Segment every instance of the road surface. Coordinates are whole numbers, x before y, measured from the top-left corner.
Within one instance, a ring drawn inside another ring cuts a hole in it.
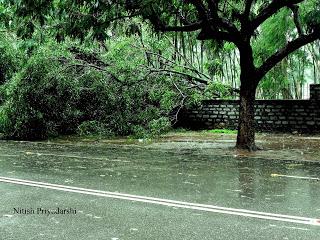
[[[174,143],[170,143],[170,148],[164,148],[161,144],[153,146],[135,145],[34,143],[26,142],[2,142],[0,146],[0,239],[71,239],[111,239],[270,239],[297,239],[316,240],[320,239],[320,162],[308,162],[257,158],[235,155],[211,148],[210,144],[201,144],[186,148]]]

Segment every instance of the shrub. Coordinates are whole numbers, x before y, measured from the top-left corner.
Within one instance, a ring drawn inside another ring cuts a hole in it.
[[[21,63],[23,55],[19,51],[17,47],[15,39],[14,39],[6,34],[1,34],[0,41],[0,85],[4,84],[7,80],[8,81],[19,68],[21,65]]]
[[[112,130],[108,128],[108,126],[104,123],[100,122],[93,120],[95,121],[87,121],[83,122],[79,125],[77,129],[77,133],[81,136],[94,135],[113,136]]]
[[[131,46],[137,40],[132,37],[112,42],[109,52],[102,54],[96,49],[86,49],[81,45],[67,43],[63,45],[59,45],[53,42],[48,43],[35,49],[32,55],[20,70],[0,90],[4,95],[4,102],[0,109],[0,130],[7,138],[24,139],[43,139],[57,135],[77,133],[81,135],[95,134],[102,135],[134,135],[141,137],[158,135],[168,130],[171,124],[168,118],[173,109],[178,107],[181,102],[181,90],[187,94],[196,96],[179,77],[169,79],[161,75],[150,75],[145,67],[141,68],[145,54]],[[181,81],[178,90],[172,81],[177,83]]]
[[[23,70],[16,74],[14,78],[6,85],[6,103],[1,107],[0,118],[0,127],[6,137],[21,139],[41,139],[60,134],[74,132],[76,125],[79,121],[79,112],[75,107],[79,97],[79,85],[75,78],[70,77],[70,72],[67,72],[55,57],[66,57],[65,53],[59,52],[56,47],[53,55],[51,49],[41,48],[37,53],[30,58]]]

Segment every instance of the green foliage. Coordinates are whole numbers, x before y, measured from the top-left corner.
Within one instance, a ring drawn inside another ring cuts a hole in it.
[[[259,85],[259,91],[260,95],[267,99],[277,99],[281,98],[283,99],[302,98],[296,91],[291,92],[291,85],[303,85],[306,81],[306,80],[300,70],[299,64],[302,64],[303,72],[305,68],[307,68],[309,63],[308,56],[303,48],[286,58],[272,69],[262,80]],[[295,26],[291,18],[292,13],[290,9],[284,8],[275,15],[270,18],[262,25],[260,34],[254,43],[255,61],[257,66],[261,65],[264,61],[278,50],[285,46],[289,39],[290,38],[296,38],[297,32],[296,34]],[[292,75],[290,71],[296,72]]]
[[[21,64],[22,58],[21,54],[18,50],[16,45],[12,44],[15,40],[14,41],[14,37],[12,37],[7,34],[3,34],[0,38],[0,85],[5,83],[7,80],[11,78],[15,71],[17,71]]]
[[[278,13],[270,18],[263,24],[261,28],[261,32],[254,43],[253,47],[255,52],[255,57],[256,65],[259,65],[278,49],[284,46],[287,41],[286,36],[293,31],[294,26],[290,18],[291,11],[287,9],[283,9]]]
[[[12,19],[13,12],[12,8],[8,6],[3,4],[3,1],[1,1],[0,4],[0,26],[3,27],[4,27],[9,29],[12,23],[11,19]]]
[[[157,136],[166,132],[170,130],[171,126],[171,124],[168,118],[162,117],[161,118],[152,120],[148,125],[149,130],[152,136]]]
[[[223,98],[225,99],[230,97],[230,88],[229,86],[224,84],[220,82],[216,82],[212,81],[208,83],[208,85],[205,90],[204,95],[208,99],[212,99],[212,98],[217,96],[218,93],[219,98]]]
[[[111,136],[113,135],[112,130],[111,131],[105,123],[104,123],[93,120],[94,121],[85,121],[80,124],[77,129],[77,133],[81,136],[86,136],[91,135],[95,136],[99,135],[106,136]]]
[[[58,44],[52,41],[34,50],[32,55],[20,70],[0,90],[5,93],[5,99],[0,111],[0,130],[7,138],[22,139],[42,139],[63,134],[96,135],[112,136],[117,135],[135,135],[139,137],[153,137],[166,131],[172,126],[169,117],[172,110],[178,106],[180,102],[179,93],[170,80],[161,75],[149,75],[145,69],[141,67],[144,62],[144,54],[132,46],[136,41],[135,36],[113,40],[110,51],[100,54],[98,49],[91,47],[91,51],[82,45]]]
[[[54,55],[52,49],[42,48],[33,56],[29,60],[23,70],[16,74],[14,78],[6,85],[6,89],[7,95],[5,103],[2,107],[0,119],[1,119],[0,125],[3,132],[6,136],[19,139],[40,139],[60,134],[73,132],[79,121],[79,111],[75,108],[79,95],[79,85],[75,78],[71,78],[72,72],[64,72],[64,69],[57,59],[57,57],[67,57],[66,54],[59,50],[59,46],[54,46]]]
[[[307,31],[311,32],[312,30],[320,31],[320,8],[319,1],[317,0],[308,0],[302,7],[303,16],[301,21],[307,25]]]

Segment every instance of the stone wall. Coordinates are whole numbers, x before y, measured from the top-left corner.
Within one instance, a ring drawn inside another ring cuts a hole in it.
[[[320,133],[320,85],[310,85],[310,100],[257,100],[255,103],[255,111],[256,129],[257,131],[278,132],[291,132],[295,131],[303,133]],[[212,100],[210,101],[204,101],[201,107],[181,111],[178,120],[178,126],[193,129],[211,129],[220,128],[237,129],[239,110],[239,101],[235,100]]]

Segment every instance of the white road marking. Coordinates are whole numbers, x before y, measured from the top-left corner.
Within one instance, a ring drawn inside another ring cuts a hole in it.
[[[306,231],[310,231],[310,229],[304,228],[295,227],[281,226],[273,225],[271,224],[268,226],[276,228],[281,228],[279,229],[283,228],[290,229],[299,230]]]
[[[20,179],[10,178],[4,177],[0,177],[0,182],[9,183],[20,185],[42,188],[55,190],[67,192],[71,192],[97,196],[111,198],[116,199],[129,200],[135,202],[151,203],[154,204],[168,206],[172,207],[189,209],[233,215],[270,220],[302,224],[320,226],[320,220],[318,219],[303,217],[278,214],[241,209],[221,207],[212,205],[192,203],[172,200],[135,195],[104,191],[82,188],[63,185],[53,184],[43,182],[39,182]]]
[[[320,178],[309,177],[295,176],[289,175],[275,174],[271,174],[272,177],[280,177],[293,178],[298,179],[309,180],[313,180],[320,181]]]

